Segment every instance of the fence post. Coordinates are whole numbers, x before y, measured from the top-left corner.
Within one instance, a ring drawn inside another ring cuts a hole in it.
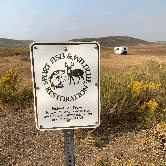
[[[74,158],[74,129],[64,129],[64,142],[65,158],[65,165],[68,166],[73,166],[75,165]]]

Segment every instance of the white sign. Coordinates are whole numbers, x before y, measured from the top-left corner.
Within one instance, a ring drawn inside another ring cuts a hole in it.
[[[63,129],[86,128],[94,128],[100,125],[100,120],[100,54],[100,45],[96,42],[77,42],[55,43],[46,43],[34,42],[30,48],[31,66],[33,86],[35,114],[36,124],[37,129],[42,130],[59,130]]]

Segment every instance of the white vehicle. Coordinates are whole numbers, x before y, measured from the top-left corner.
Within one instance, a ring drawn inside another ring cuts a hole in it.
[[[116,54],[127,54],[128,48],[129,47],[121,46],[119,47],[115,47],[114,50]]]

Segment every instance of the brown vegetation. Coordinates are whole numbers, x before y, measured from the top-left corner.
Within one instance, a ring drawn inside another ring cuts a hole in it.
[[[156,60],[161,63],[162,62],[166,62],[166,45],[156,44],[154,45],[146,45],[132,46],[128,46],[128,52],[126,55],[120,54],[122,55],[115,54],[114,49],[114,47],[109,47],[101,48],[101,53],[100,57],[101,57],[100,63],[101,71],[105,72],[103,73],[108,73],[113,74],[122,69],[123,73],[125,69],[127,71],[128,69],[145,64],[148,60]]]
[[[163,149],[166,141],[166,128],[164,128],[160,125],[157,125],[155,129],[137,130],[128,123],[117,125],[116,124],[106,128],[106,122],[101,120],[101,125],[96,130],[86,129],[75,129],[75,165],[83,166],[85,165],[92,166],[95,162],[97,165],[97,159],[99,155],[105,159],[105,166],[115,165],[119,162],[122,163],[127,162],[131,159],[135,159],[135,165],[139,164],[144,165],[153,163],[153,164],[163,166],[166,164],[166,153]],[[0,123],[1,127],[0,142],[0,165],[57,165],[64,166],[64,156],[63,131],[47,131],[41,132],[36,129],[34,106],[32,102],[31,107],[26,107],[16,110],[6,106],[0,106]],[[101,71],[110,75],[120,72],[128,71],[135,66],[140,66],[144,64],[149,60],[153,59],[159,62],[166,62],[166,45],[141,45],[137,46],[128,46],[128,54],[124,55],[116,55],[113,50],[114,47],[109,47],[101,48],[100,57],[100,63]],[[5,55],[0,54],[1,57],[0,62],[0,71],[1,69],[0,77],[4,76],[9,69],[14,69],[20,73],[17,87],[18,89],[26,85],[32,87],[32,79],[31,66],[29,54],[29,48],[25,48],[27,53],[21,52],[15,48],[15,52],[9,49],[1,48],[0,49]],[[88,146],[88,141],[92,141],[91,135],[95,134],[96,143],[93,149],[90,142]],[[102,116],[102,109],[101,111],[101,118]]]

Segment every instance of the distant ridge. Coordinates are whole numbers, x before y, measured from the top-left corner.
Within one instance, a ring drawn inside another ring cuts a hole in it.
[[[35,42],[32,40],[16,40],[4,38],[0,38],[0,47],[16,48],[25,48],[29,46],[29,42]]]
[[[99,42],[101,47],[114,47],[118,46],[116,47],[121,46],[133,46],[141,44],[145,44],[148,45],[153,44],[157,44],[159,43],[150,42],[135,38],[127,36],[109,36],[107,37],[92,38],[88,38],[74,39],[68,41],[71,41],[76,42],[76,41],[80,42],[89,41],[97,41]]]
[[[160,44],[158,43],[150,42],[135,38],[127,36],[109,36],[107,37],[92,38],[88,38],[74,39],[68,41],[72,42],[70,41],[77,42],[82,42],[93,41],[97,41],[99,42],[101,47],[108,47],[129,46],[133,46],[141,44],[147,44],[145,45],[156,44]],[[0,38],[0,47],[4,47],[13,48],[11,47],[18,48],[25,48],[29,47],[29,42],[36,42],[32,40],[16,40],[4,38]]]
[[[166,41],[156,41],[156,43],[165,44],[166,44]]]

